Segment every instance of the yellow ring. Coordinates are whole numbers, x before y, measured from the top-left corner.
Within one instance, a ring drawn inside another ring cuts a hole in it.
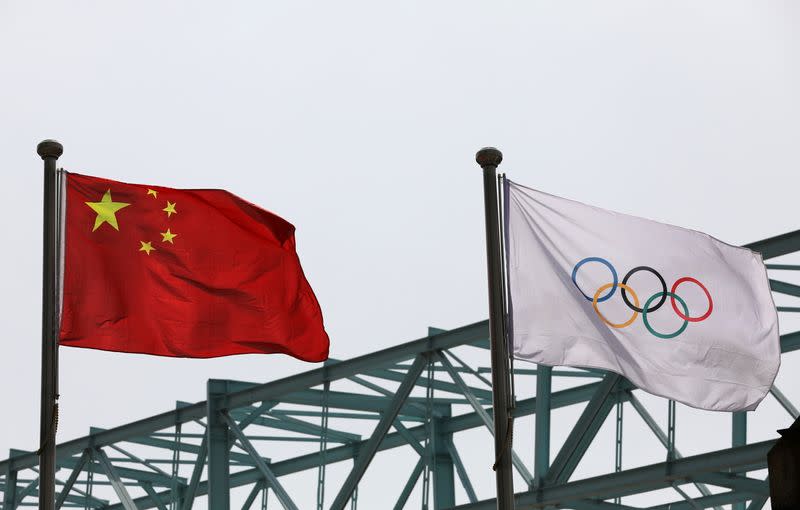
[[[594,295],[592,303],[595,311],[604,323],[614,328],[625,328],[634,322],[639,313],[635,311],[630,319],[624,323],[618,324],[613,323],[607,320],[599,310],[598,305],[598,298],[604,291],[614,286],[614,283],[608,283],[599,288]],[[631,287],[623,283],[617,283],[616,286],[629,292],[633,298],[634,304],[638,309],[639,305],[638,297]]]

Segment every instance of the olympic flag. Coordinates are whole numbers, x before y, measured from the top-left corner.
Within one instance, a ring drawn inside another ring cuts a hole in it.
[[[593,207],[533,190],[506,180],[504,225],[508,266],[510,330],[515,357],[544,364],[600,368],[619,373],[645,391],[703,409],[730,411],[754,410],[772,386],[781,362],[777,315],[761,255],[750,250],[726,244],[706,234]]]

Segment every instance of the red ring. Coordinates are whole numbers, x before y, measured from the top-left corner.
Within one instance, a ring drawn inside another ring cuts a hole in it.
[[[671,303],[675,312],[681,319],[692,322],[699,322],[704,320],[709,317],[713,310],[713,302],[710,294],[704,285],[694,278],[690,277],[682,277],[674,283],[671,289],[671,293],[676,293],[676,290],[679,285],[684,282],[691,282],[696,284],[703,290],[707,297],[709,305],[707,311],[704,315],[695,318],[689,317],[682,313],[677,307],[675,298],[671,296]]]

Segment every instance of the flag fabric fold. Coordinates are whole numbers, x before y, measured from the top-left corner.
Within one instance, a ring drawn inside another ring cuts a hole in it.
[[[131,184],[67,172],[64,253],[60,345],[166,356],[201,358],[250,353],[284,353],[306,361],[321,361],[327,358],[329,342],[319,304],[304,275],[295,248],[294,225],[224,190],[190,190]]]
[[[506,180],[504,216],[510,302],[509,321],[514,357],[548,365],[601,368],[619,373],[646,391],[702,409],[730,411],[753,410],[771,388],[781,362],[777,315],[761,255],[750,250],[725,244],[707,234],[593,207],[533,190]]]

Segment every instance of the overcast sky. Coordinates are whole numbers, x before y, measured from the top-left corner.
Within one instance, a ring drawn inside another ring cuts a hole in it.
[[[800,7],[789,2],[688,1],[522,2],[189,2],[33,2],[0,0],[0,221],[2,225],[0,316],[4,329],[0,349],[3,418],[0,422],[0,459],[10,448],[37,449],[40,354],[41,210],[42,165],[34,149],[41,139],[56,138],[65,145],[59,164],[69,170],[124,181],[190,188],[223,187],[284,217],[296,225],[298,253],[322,306],[334,358],[349,358],[423,336],[428,326],[454,328],[487,318],[482,182],[473,154],[482,146],[495,144],[506,156],[501,168],[520,183],[583,202],[707,232],[731,244],[742,244],[799,228],[797,209],[800,155]],[[176,400],[203,400],[207,378],[232,378],[263,382],[314,367],[284,356],[243,356],[209,360],[180,360],[66,348],[61,350],[61,414],[59,442],[86,434],[90,425],[110,427],[173,408]],[[790,423],[787,414],[771,403],[751,425],[750,440],[765,439]],[[786,393],[800,403],[800,378],[789,354],[777,381]],[[783,332],[795,330],[790,319],[781,318]],[[697,452],[705,445],[698,429],[696,442]]]

